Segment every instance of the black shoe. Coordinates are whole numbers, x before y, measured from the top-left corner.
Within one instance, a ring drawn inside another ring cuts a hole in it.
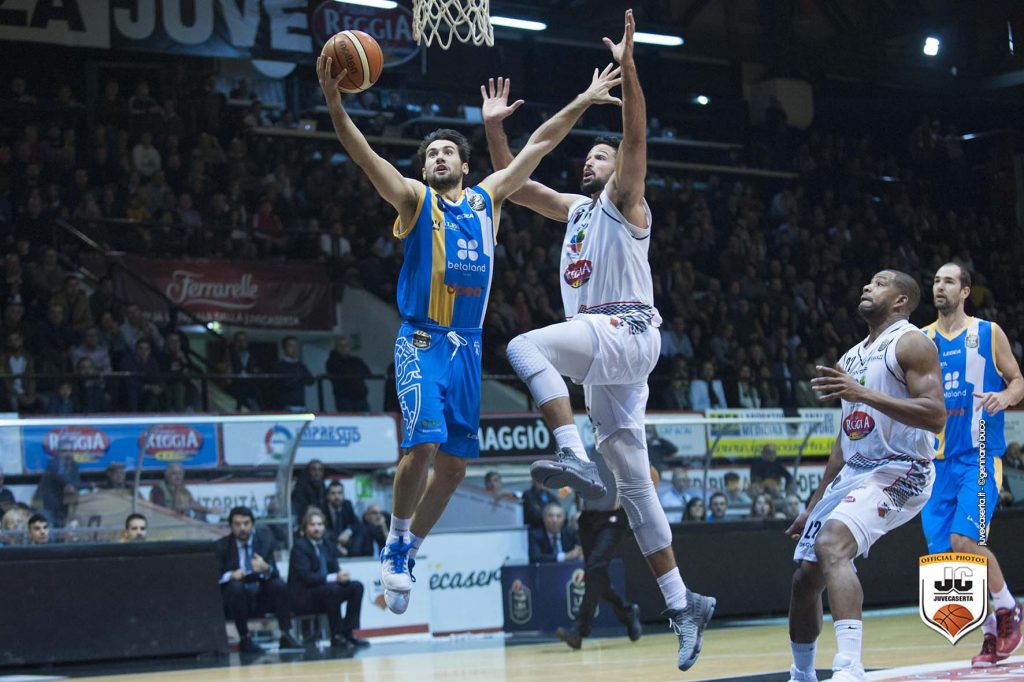
[[[344,634],[343,637],[352,645],[357,648],[365,648],[370,646],[371,642],[367,640],[356,637],[354,633],[350,632]]]
[[[642,628],[639,616],[640,614],[639,606],[636,604],[632,604],[627,607],[627,610],[620,614],[618,614],[618,618],[622,624],[626,626],[627,633],[630,641],[636,642],[642,635]]]
[[[240,639],[239,644],[239,653],[246,654],[260,654],[265,653],[263,649],[253,641],[251,637],[245,636]]]
[[[290,633],[284,632],[280,636],[279,645],[280,649],[304,649],[303,645],[298,642]]]
[[[556,631],[556,636],[574,650],[580,650],[582,642],[582,637],[579,632],[575,627],[568,629],[558,627]]]
[[[341,635],[337,635],[333,637],[332,636],[330,648],[335,653],[342,656],[352,656],[355,652],[355,646],[347,639]]]
[[[606,488],[602,482],[596,464],[592,462],[582,461],[570,448],[566,447],[558,451],[554,460],[537,460],[531,464],[530,470],[533,480],[551,489],[557,489],[567,486],[573,487],[584,499],[597,499],[606,494]]]

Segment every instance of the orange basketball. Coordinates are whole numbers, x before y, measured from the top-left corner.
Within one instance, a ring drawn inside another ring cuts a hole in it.
[[[974,619],[972,613],[962,605],[953,603],[945,605],[938,610],[934,615],[933,620],[943,627],[950,635],[955,637],[960,630]]]
[[[359,93],[371,87],[379,78],[383,69],[383,56],[380,46],[374,38],[366,33],[358,30],[345,30],[334,35],[325,44],[322,52],[324,56],[332,58],[332,77],[336,77],[343,68],[348,70],[340,88],[343,93]]]

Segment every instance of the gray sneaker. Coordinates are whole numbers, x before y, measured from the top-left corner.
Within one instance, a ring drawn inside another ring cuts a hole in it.
[[[703,631],[712,618],[716,604],[716,598],[700,595],[687,589],[687,606],[680,610],[667,610],[662,614],[669,618],[671,627],[678,637],[679,642],[678,665],[680,670],[685,671],[691,668],[695,663],[701,650],[703,642]]]
[[[606,492],[606,487],[601,481],[596,464],[592,462],[585,462],[575,455],[571,449],[566,447],[556,452],[556,460],[538,460],[532,463],[530,468],[532,479],[548,488],[555,489],[569,486],[576,490],[584,499],[596,499],[602,497]]]

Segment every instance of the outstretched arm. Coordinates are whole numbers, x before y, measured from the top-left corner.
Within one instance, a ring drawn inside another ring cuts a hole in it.
[[[332,60],[321,55],[317,60],[316,69],[320,85],[325,95],[327,105],[337,137],[347,153],[366,174],[381,197],[398,210],[402,224],[408,224],[414,217],[419,197],[419,183],[405,177],[392,165],[375,152],[344,109],[341,103],[340,83],[347,73],[344,68],[336,78],[330,77]]]
[[[524,100],[518,100],[509,106],[508,101],[510,80],[499,77],[496,86],[494,79],[490,79],[487,86],[480,86],[483,99],[483,112],[487,142],[493,168],[498,172],[508,168],[514,160],[502,122],[508,116],[521,106]],[[551,219],[562,222],[567,222],[570,207],[582,196],[569,193],[560,193],[536,181],[527,180],[520,189],[511,193],[508,197],[513,202],[527,207]],[[531,142],[544,127],[543,124],[531,138]],[[571,123],[559,140],[571,129]],[[572,122],[578,119],[578,112]]]
[[[602,72],[595,68],[590,86],[565,107],[546,121],[533,133],[524,147],[506,168],[493,173],[482,182],[489,190],[497,204],[520,189],[529,179],[543,157],[551,151],[562,141],[585,110],[593,104],[606,103],[621,104],[620,100],[610,95],[609,90],[620,84],[619,69],[610,63]]]
[[[646,134],[647,124],[645,99],[641,88],[633,55],[633,40],[635,25],[632,9],[625,12],[625,28],[622,40],[617,45],[606,36],[603,40],[620,66],[622,74],[622,95],[623,137],[616,156],[616,167],[614,175],[608,184],[609,198],[632,225],[642,228],[647,226],[644,205],[645,182],[647,169],[647,155]]]
[[[981,399],[976,402],[976,410],[984,408],[988,416],[992,416],[1019,403],[1024,396],[1024,381],[1007,336],[998,324],[992,323],[992,330],[996,368],[1006,383],[1006,388],[1001,391],[980,393],[976,392],[973,397]]]

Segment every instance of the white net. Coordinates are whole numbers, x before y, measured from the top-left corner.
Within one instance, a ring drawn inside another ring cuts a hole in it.
[[[413,38],[429,47],[436,40],[440,47],[448,50],[454,37],[465,43],[493,45],[493,29],[490,21],[489,0],[413,0]]]

